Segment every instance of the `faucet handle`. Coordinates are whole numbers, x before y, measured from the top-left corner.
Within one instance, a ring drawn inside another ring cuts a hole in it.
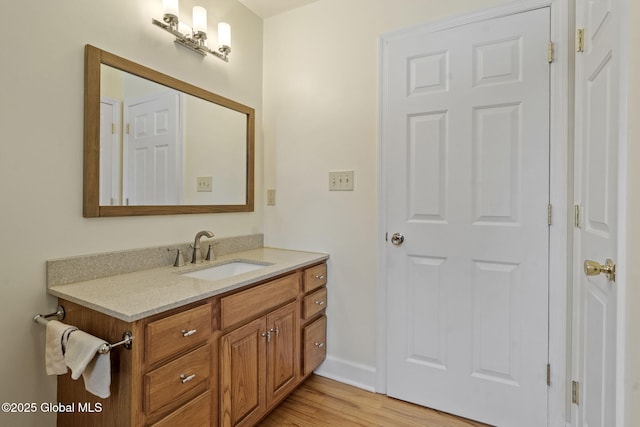
[[[175,267],[181,267],[185,265],[183,253],[183,250],[179,248],[167,248],[167,251],[171,251],[173,250],[177,251],[176,258],[173,265]]]
[[[214,244],[209,244],[208,246],[208,250],[206,255],[205,260],[210,261],[215,259],[215,255],[213,249]]]

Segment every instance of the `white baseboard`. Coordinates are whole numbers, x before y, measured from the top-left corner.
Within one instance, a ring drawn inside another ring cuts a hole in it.
[[[316,369],[314,373],[321,376],[360,388],[371,392],[375,392],[376,371],[375,367],[359,364],[336,358],[328,355],[324,362]]]

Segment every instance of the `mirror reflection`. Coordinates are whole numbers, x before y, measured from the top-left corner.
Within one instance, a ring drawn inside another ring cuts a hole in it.
[[[255,109],[91,46],[85,48],[85,117],[83,213],[84,217],[240,212],[252,212],[254,204],[254,153]]]
[[[245,203],[246,175],[246,115],[159,84],[102,64],[100,88],[100,206],[181,205],[235,205]]]

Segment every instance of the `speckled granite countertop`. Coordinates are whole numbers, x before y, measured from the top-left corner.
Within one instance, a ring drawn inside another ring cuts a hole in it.
[[[290,272],[329,259],[327,254],[268,248],[260,248],[220,256],[216,261],[206,261],[199,265],[188,264],[183,267],[167,266],[68,284],[49,287],[47,293],[106,314],[127,322],[131,322],[209,297],[217,295]],[[181,274],[239,260],[264,264],[264,268],[214,281],[209,281],[185,276]]]

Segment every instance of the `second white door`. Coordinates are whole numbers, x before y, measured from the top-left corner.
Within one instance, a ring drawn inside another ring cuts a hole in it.
[[[124,137],[125,146],[123,164],[124,173],[123,182],[123,194],[126,205],[175,205],[180,203],[180,197],[182,173],[182,163],[180,137],[180,94],[173,92],[125,100],[124,119],[127,126]]]
[[[499,426],[536,427],[547,425],[548,302],[549,104],[550,67],[547,55],[550,27],[550,10],[545,8],[433,32],[419,29],[386,41],[383,69],[383,147],[387,227],[389,240],[386,250],[387,328],[387,393],[392,396]]]

